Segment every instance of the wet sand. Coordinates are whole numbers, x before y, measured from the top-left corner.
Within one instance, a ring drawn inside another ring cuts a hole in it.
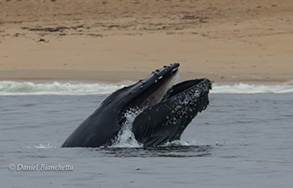
[[[79,1],[75,0],[49,1],[28,0],[24,1],[8,1],[0,0],[0,80],[68,80],[103,81],[136,80],[145,76],[155,69],[174,62],[181,62],[180,71],[182,79],[206,77],[215,81],[228,82],[253,81],[276,81],[285,82],[293,79],[293,25],[293,2],[289,0],[276,1],[272,0],[249,1],[231,0],[214,1],[198,0],[151,0],[147,1],[139,0],[129,0],[115,1],[105,0],[97,1],[91,0]]]

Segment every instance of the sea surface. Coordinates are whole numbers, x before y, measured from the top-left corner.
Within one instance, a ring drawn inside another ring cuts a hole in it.
[[[59,148],[64,141],[80,123],[94,111],[108,94],[128,84],[128,82],[114,84],[100,83],[22,82],[5,82],[1,81],[0,86],[0,188],[47,187],[104,187],[108,188],[125,187],[169,187],[208,187],[243,188],[252,187],[291,188],[293,183],[293,83],[277,84],[215,84],[210,95],[210,104],[207,109],[198,115],[187,128],[183,134],[180,142],[169,143],[164,146],[157,148],[143,149],[139,144],[127,139],[127,131],[120,137],[126,137],[109,148]]]

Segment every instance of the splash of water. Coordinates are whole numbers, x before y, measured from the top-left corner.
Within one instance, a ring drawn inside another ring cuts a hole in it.
[[[198,146],[202,145],[197,142],[198,141],[193,140],[189,141],[181,140],[175,140],[171,142],[167,142],[161,146],[163,147],[167,147],[182,146]]]
[[[132,129],[133,123],[138,114],[139,114],[143,111],[142,110],[136,109],[131,109],[125,113],[126,122],[122,125],[122,128],[118,134],[118,135],[114,143],[111,147],[119,148],[123,148],[125,147],[129,148],[142,147],[142,144],[138,143],[132,131]]]

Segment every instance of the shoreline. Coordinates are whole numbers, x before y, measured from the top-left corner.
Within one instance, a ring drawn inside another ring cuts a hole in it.
[[[143,72],[131,72],[119,71],[121,72],[113,71],[79,71],[71,70],[73,71],[63,70],[64,71],[56,70],[33,70],[35,71],[17,70],[13,71],[7,70],[9,71],[0,71],[0,81],[29,82],[66,82],[95,83],[109,83],[132,82],[136,82],[141,79],[143,79],[151,73]],[[178,81],[183,81],[192,79],[207,78],[215,83],[226,84],[230,85],[240,83],[254,84],[252,83],[261,84],[282,84],[291,83],[293,80],[287,79],[289,80],[268,80],[246,79],[212,79],[215,77],[204,76],[200,76],[194,77],[189,73],[179,73],[178,77]],[[30,77],[27,75],[33,75],[34,75]],[[55,75],[52,77],[52,73]],[[131,77],[127,76],[131,74]]]
[[[12,96],[35,95],[62,95],[64,96],[69,95],[73,96],[82,95],[108,95],[121,88],[129,86],[136,83],[132,81],[110,82],[72,81],[55,81],[41,80],[37,81],[36,80],[32,81],[0,81],[0,96]],[[233,82],[214,82],[212,87],[211,94],[266,94],[264,93],[273,94],[293,94],[293,81],[285,83],[273,82],[262,83],[264,82],[241,82],[237,83]]]

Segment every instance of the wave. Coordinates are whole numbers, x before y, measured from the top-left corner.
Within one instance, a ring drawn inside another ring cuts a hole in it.
[[[278,94],[285,93],[293,93],[293,86],[290,81],[289,83],[271,84],[254,84],[240,83],[228,85],[220,84],[221,85],[213,84],[213,88],[211,92],[212,93],[222,93],[241,94],[248,94],[267,93],[274,93]]]
[[[32,148],[43,149],[47,149],[56,148],[58,147],[51,144],[52,143],[42,144],[40,143],[36,145]]]
[[[83,95],[104,94],[108,94],[116,90],[124,87],[134,82],[127,81],[116,83],[93,83],[71,82],[48,82],[44,83],[32,82],[25,82],[5,81],[0,81],[0,95]]]
[[[87,95],[104,94],[108,94],[113,92],[118,89],[122,88],[126,86],[135,83],[131,81],[125,81],[117,83],[93,83],[71,82],[26,82],[4,81],[0,81],[0,95],[64,95]],[[293,93],[293,85],[291,81],[287,83],[273,84],[253,84],[243,83],[227,84],[223,84],[214,83],[211,93],[221,93],[244,94],[269,93]]]

